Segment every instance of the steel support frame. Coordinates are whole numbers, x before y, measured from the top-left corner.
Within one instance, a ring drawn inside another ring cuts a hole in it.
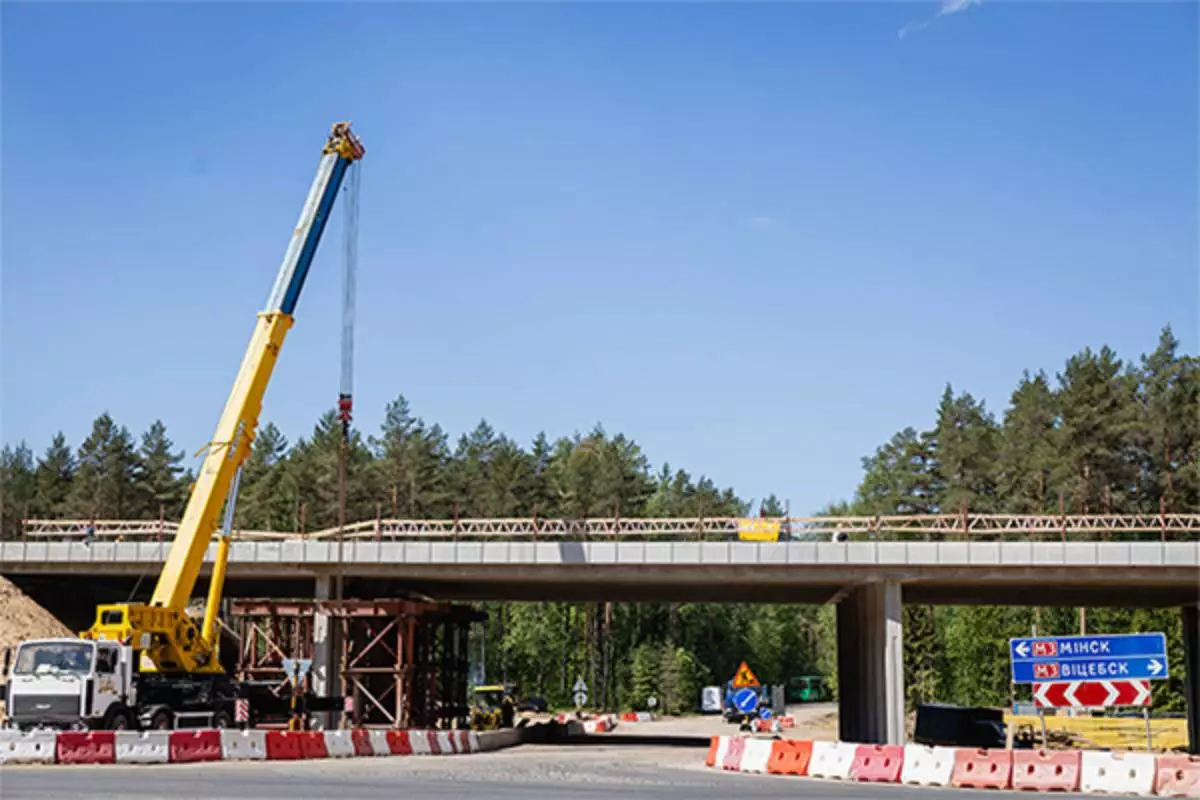
[[[342,716],[341,723],[404,728],[416,727],[443,728],[464,725],[469,712],[467,696],[467,640],[471,623],[482,621],[486,615],[469,607],[407,600],[232,600],[229,626],[241,641],[236,674],[240,679],[275,681],[278,692],[285,684],[282,658],[314,658],[319,620],[337,630],[339,646],[335,663],[327,664],[327,675],[339,675],[342,692],[353,699],[353,714]]]

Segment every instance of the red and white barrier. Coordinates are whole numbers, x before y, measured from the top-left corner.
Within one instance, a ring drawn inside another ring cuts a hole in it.
[[[339,758],[354,757],[357,753],[352,733],[351,731],[324,731],[324,737],[326,750],[329,758]]]
[[[171,760],[170,733],[162,731],[134,732],[121,731],[115,733],[115,759],[117,763],[167,763]],[[217,744],[219,752],[219,738]]]
[[[844,742],[834,742],[814,741],[809,770],[809,776],[832,779],[848,780],[853,762],[857,753],[857,745]]]
[[[1080,789],[1086,793],[1153,795],[1156,775],[1156,756],[1148,753],[1123,753],[1086,751],[1082,755]]]
[[[263,760],[267,759],[266,744],[266,732],[262,730],[248,730],[244,731],[230,730],[221,730],[220,734],[222,754],[222,760]]]
[[[747,738],[745,742],[740,767],[741,772],[767,773],[772,751],[772,739],[765,739]]]
[[[56,750],[56,734],[52,731],[42,731],[22,732],[14,730],[0,730],[0,765],[7,763],[19,764],[38,763],[54,763]]]
[[[514,729],[484,732],[461,730],[441,730],[419,731],[358,729],[338,731],[234,730],[198,729],[171,731],[33,731],[0,730],[0,764],[54,763],[65,764],[131,764],[186,763],[228,760],[305,760],[421,754],[430,755],[470,754],[514,746],[521,742],[521,731]]]
[[[929,786],[950,786],[955,762],[956,749],[951,747],[933,747],[916,744],[909,744],[904,747],[903,765],[900,782],[906,784]]]
[[[980,789],[1013,789],[1045,793],[1061,791],[1125,795],[1176,797],[1200,797],[1200,756],[1123,752],[1018,750],[933,747],[911,744],[904,746],[860,745],[850,743],[756,738],[749,736],[718,736],[711,739],[705,760],[707,767],[740,772],[768,772],[781,775],[806,775],[817,778]]]

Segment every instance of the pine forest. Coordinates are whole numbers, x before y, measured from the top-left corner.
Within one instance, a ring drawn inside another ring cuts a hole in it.
[[[1083,350],[1067,359],[1058,374],[1022,374],[999,415],[967,392],[948,385],[926,420],[915,420],[863,459],[863,476],[851,499],[809,514],[917,514],[943,512],[1152,513],[1200,511],[1200,358],[1183,354],[1169,326],[1152,352],[1129,362],[1107,347]],[[403,395],[389,404],[381,428],[373,433],[352,431],[347,467],[346,519],[488,517],[649,517],[740,516],[752,506],[733,489],[667,464],[654,465],[632,437],[602,429],[519,444],[484,422],[456,440],[413,413]],[[516,681],[524,691],[565,707],[576,675],[584,675],[599,706],[642,709],[653,695],[661,711],[695,711],[703,685],[724,683],[745,658],[765,683],[819,673],[836,689],[833,607],[771,605],[487,603],[488,624],[474,644],[486,660],[487,679]],[[37,454],[24,442],[6,445],[0,455],[0,537],[19,537],[22,518],[180,519],[192,478],[161,421],[137,437],[104,412],[78,447],[59,434]],[[1157,709],[1182,710],[1184,682],[1180,616],[1176,609],[952,607],[905,607],[906,689],[910,703],[932,701],[1001,705],[1011,702],[1006,639],[1031,632],[1076,634],[1083,614],[1089,632],[1167,631],[1173,677],[1154,686]],[[236,523],[245,530],[310,531],[337,525],[340,424],[331,410],[320,418],[309,435],[292,442],[270,422],[261,426],[243,476]],[[785,513],[773,494],[761,502],[768,516]]]

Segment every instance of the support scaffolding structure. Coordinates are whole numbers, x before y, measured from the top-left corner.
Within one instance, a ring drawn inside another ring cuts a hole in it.
[[[225,625],[237,641],[238,653],[235,673],[238,679],[275,682],[280,689],[286,682],[283,659],[316,659],[318,620],[327,619],[335,642],[335,664],[330,664],[330,673],[340,678],[340,693],[354,700],[349,710],[342,715],[341,726],[363,725],[399,728],[442,728],[465,727],[469,713],[468,686],[468,636],[471,623],[484,621],[486,614],[467,606],[398,599],[362,600],[306,600],[244,599],[230,601]]]

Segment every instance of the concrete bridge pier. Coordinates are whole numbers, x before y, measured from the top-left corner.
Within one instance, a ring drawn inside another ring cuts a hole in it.
[[[903,609],[901,587],[898,582],[885,580],[865,584],[846,590],[837,607],[837,624],[839,719],[839,738],[844,741],[877,744],[905,744],[905,703],[903,649]]]
[[[1200,755],[1200,605],[1191,604],[1181,607],[1186,677],[1185,686],[1188,740],[1188,752],[1193,755]]]

